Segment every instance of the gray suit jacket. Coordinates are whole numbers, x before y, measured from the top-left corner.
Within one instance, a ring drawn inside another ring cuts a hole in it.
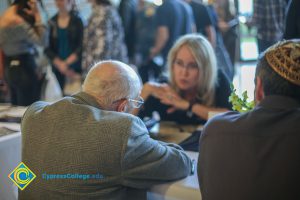
[[[289,97],[275,96],[268,96],[253,110],[247,113],[241,114],[234,112],[229,112],[225,114],[217,116],[208,121],[203,131],[200,141],[200,148],[198,164],[198,174],[202,197],[203,200],[285,200],[300,199],[300,154],[300,103]]]
[[[146,128],[140,119],[130,114],[102,110],[97,103],[94,98],[85,93],[81,92],[71,97],[66,97],[59,101],[52,104],[41,102],[36,102],[28,108],[22,120],[22,161],[38,176],[24,190],[19,192],[20,199],[34,200],[39,199],[68,199],[72,200],[81,199],[146,199],[146,189],[153,185],[186,177],[191,172],[192,162],[180,147],[174,144],[167,144],[151,139]],[[83,176],[91,176],[83,181]]]

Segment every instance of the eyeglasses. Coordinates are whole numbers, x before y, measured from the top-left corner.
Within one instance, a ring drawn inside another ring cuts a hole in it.
[[[128,101],[132,102],[133,107],[136,108],[140,108],[144,103],[144,99],[143,98],[139,96],[138,99],[130,99],[129,97]]]
[[[180,69],[184,69],[185,67],[188,71],[197,70],[198,70],[198,64],[196,63],[189,63],[185,64],[181,59],[175,59],[173,64]]]

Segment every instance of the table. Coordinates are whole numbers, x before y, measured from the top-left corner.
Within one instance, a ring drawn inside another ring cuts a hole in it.
[[[18,106],[12,106],[8,104],[0,104],[0,121],[11,122],[15,122],[20,123],[21,119],[21,118],[25,112],[27,108],[28,107]]]
[[[157,185],[151,188],[149,192],[147,194],[148,200],[201,200],[201,195],[199,187],[197,174],[197,170],[196,169],[194,175],[189,176],[184,179],[175,182],[164,184]],[[198,154],[200,153],[186,151],[186,152],[190,158],[195,159],[196,163],[198,162]]]
[[[186,178],[175,182],[164,184],[157,185],[151,188],[147,194],[148,200],[201,200],[201,195],[198,180],[197,171],[196,169],[194,175],[186,177]],[[160,122],[160,124],[152,129],[150,132],[152,138],[160,140],[166,142],[170,142],[178,144],[186,139],[191,136],[192,132],[196,130],[203,130],[203,125],[196,126],[190,125],[179,125],[173,122]],[[186,151],[187,155],[192,159],[195,159],[196,163],[196,168],[197,166],[199,153],[197,152]]]
[[[0,166],[1,164],[0,171],[0,196],[1,200],[16,200],[17,198],[18,187],[8,178],[8,176],[21,161],[21,134],[22,133],[18,132],[17,133],[13,133],[0,137]]]
[[[170,143],[174,143],[178,144],[185,140],[186,139],[191,136],[193,131],[197,130],[199,131],[203,129],[203,125],[181,125],[177,124],[174,122],[167,121],[163,121],[153,127],[150,131],[150,136],[154,139]]]
[[[0,164],[0,200],[16,200],[18,195],[18,187],[8,178],[8,174],[10,174],[18,165],[21,161],[21,139],[20,126],[19,122],[27,107],[13,106],[6,104],[0,104]],[[16,121],[18,123],[12,123]]]

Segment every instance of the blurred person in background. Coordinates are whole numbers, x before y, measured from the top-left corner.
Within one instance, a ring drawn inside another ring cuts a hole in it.
[[[227,50],[224,44],[223,37],[219,27],[219,17],[216,11],[215,6],[215,0],[208,0],[208,4],[207,7],[211,17],[213,25],[215,29],[216,33],[216,41],[215,52],[217,59],[217,65],[219,69],[222,69],[229,79],[231,82],[233,79],[234,75],[234,71],[233,64],[232,64]]]
[[[125,43],[128,51],[128,55],[130,62],[130,63],[134,63],[135,46],[136,38],[136,24],[137,16],[138,0],[121,0],[119,6],[119,13],[122,20],[123,27],[124,29],[125,39]]]
[[[182,35],[190,33],[195,32],[195,28],[194,19],[191,7],[185,2],[181,0],[164,0],[162,5],[157,8],[155,16],[156,24],[156,32],[155,41],[152,48],[150,50],[150,59],[151,59],[158,55],[161,55],[163,60],[163,66],[166,62],[168,53],[170,49],[176,40]]]
[[[124,31],[121,19],[118,12],[109,0],[88,0],[92,5],[92,14],[90,18],[84,34],[83,55],[82,66],[86,67],[85,71],[87,71],[96,61],[112,59],[121,61],[127,63],[128,61],[127,49],[124,40]]]
[[[80,76],[82,70],[81,67],[82,47],[83,39],[83,22],[76,9],[75,0],[55,0],[56,6],[58,9],[58,13],[53,16],[49,22],[50,28],[49,45],[45,52],[52,64],[52,70],[56,76],[62,90],[63,91],[66,80],[66,76],[71,78],[75,76]]]
[[[216,45],[216,33],[213,24],[211,16],[206,6],[202,2],[194,0],[185,0],[191,7],[193,11],[193,14],[195,22],[197,33],[199,33],[205,36],[210,42],[213,47],[217,46]]]
[[[300,14],[299,10],[300,6],[300,1],[298,0],[290,0],[287,10],[287,14],[285,22],[285,26],[284,39],[300,38]]]
[[[196,34],[188,34],[178,39],[169,52],[167,66],[168,66],[169,80],[165,83],[147,82],[144,86],[141,93],[141,97],[145,100],[145,105],[139,110],[137,109],[132,113],[137,114],[141,117],[152,116],[153,111],[157,111],[162,121],[173,121],[182,124],[204,124],[208,118],[208,112],[213,111],[225,111],[232,108],[227,99],[231,92],[228,78],[222,71],[217,69],[215,53],[209,41],[203,36]]]
[[[35,61],[36,45],[46,46],[47,42],[47,28],[42,22],[42,21],[37,0],[15,0],[12,4],[3,14],[0,19],[0,46],[4,52],[5,78],[8,84],[10,90],[11,102],[14,105],[27,106],[40,99],[41,83],[42,76],[38,72],[38,67]]]
[[[216,11],[219,17],[218,26],[218,27],[221,32],[223,37],[223,41],[230,58],[232,64],[234,65],[237,59],[237,54],[236,52],[239,47],[238,48],[239,27],[239,23],[237,13],[238,15],[238,1],[236,0],[216,0],[215,3]]]
[[[153,3],[146,0],[138,0],[138,7],[136,23],[136,30],[135,34],[136,38],[135,49],[136,49],[135,56],[135,63],[138,67],[138,71],[143,83],[158,78],[160,75],[162,70],[162,66],[155,62],[153,59],[149,60],[151,47],[152,47],[155,41],[156,26],[155,23],[155,15],[157,6]]]
[[[150,50],[150,49],[154,43],[155,37],[155,12],[156,8],[155,4],[149,2],[145,0],[139,0],[138,3],[137,15],[136,24],[136,41],[135,45],[136,53],[135,51],[136,60],[136,64],[139,66],[149,58]]]
[[[253,4],[253,15],[251,19],[247,24],[249,26],[255,26],[257,29],[257,40],[258,50],[260,54],[269,47],[277,42],[282,39],[284,31],[284,25],[286,14],[287,0],[255,0]]]

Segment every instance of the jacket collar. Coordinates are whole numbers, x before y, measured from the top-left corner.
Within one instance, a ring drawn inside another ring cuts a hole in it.
[[[95,97],[91,96],[91,95],[81,91],[82,92],[79,92],[71,96],[83,102],[84,103],[97,108],[100,109],[101,107],[98,102],[97,102]]]
[[[267,96],[259,103],[258,107],[272,108],[283,109],[296,109],[296,108],[300,109],[300,102],[293,98],[285,96],[275,95],[269,95],[271,96]]]

